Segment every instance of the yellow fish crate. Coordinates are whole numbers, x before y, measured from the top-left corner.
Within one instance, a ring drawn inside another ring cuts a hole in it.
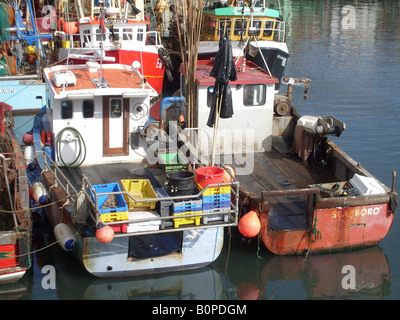
[[[149,180],[147,179],[129,179],[125,180],[121,180],[121,187],[122,191],[126,191],[136,199],[146,199],[157,198],[157,195],[154,190]],[[126,201],[128,205],[130,211],[140,210],[144,210],[146,208],[150,210],[155,210],[157,201],[152,201],[136,202],[128,196],[124,195]]]

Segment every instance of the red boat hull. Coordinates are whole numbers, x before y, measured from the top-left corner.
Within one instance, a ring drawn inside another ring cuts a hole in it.
[[[375,245],[385,237],[391,226],[393,221],[394,215],[388,203],[370,205],[329,208],[321,208],[314,210],[314,228],[311,230],[278,230],[276,231],[268,230],[268,212],[261,213],[260,217],[262,226],[261,233],[264,244],[271,251],[276,254],[282,255],[295,254],[301,254],[307,251],[314,252],[333,251],[348,248],[354,248]]]

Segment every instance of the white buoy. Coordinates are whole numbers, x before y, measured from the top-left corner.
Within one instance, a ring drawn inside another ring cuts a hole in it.
[[[25,146],[24,151],[24,158],[26,167],[30,170],[34,170],[36,168],[36,164],[34,160],[34,147],[32,146]]]
[[[40,182],[35,182],[32,186],[32,194],[33,200],[37,203],[41,205],[47,204],[49,201],[49,196],[47,191],[43,184]]]
[[[72,251],[76,248],[77,244],[77,240],[72,230],[67,224],[63,223],[58,223],[54,228],[54,234],[56,239],[61,247],[62,248],[66,251]]]

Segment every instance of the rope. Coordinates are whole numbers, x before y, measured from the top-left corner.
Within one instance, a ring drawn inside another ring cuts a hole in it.
[[[66,197],[66,198],[55,201],[54,202],[43,205],[37,206],[38,207],[24,209],[18,210],[13,211],[5,210],[0,209],[0,212],[5,213],[22,213],[28,211],[44,208],[57,203],[59,202],[66,201],[69,199],[74,197],[78,195],[79,194],[74,194],[72,195]]]
[[[17,258],[28,255],[36,253],[46,249],[54,245],[55,244],[59,243],[60,240],[62,240],[68,236],[67,234],[59,240],[54,241],[56,242],[50,243],[50,244],[39,249],[22,254],[19,255],[9,256],[10,260],[12,258]],[[73,236],[79,235],[78,234],[79,232],[77,231]]]
[[[83,189],[81,189],[77,195],[75,206],[75,211],[72,217],[73,222],[81,224],[85,223],[88,216],[88,205],[87,205],[85,193]]]

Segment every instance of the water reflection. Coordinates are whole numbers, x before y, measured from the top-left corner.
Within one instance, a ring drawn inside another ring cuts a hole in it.
[[[293,256],[289,257],[281,256],[263,255],[261,260],[257,257],[255,252],[247,252],[249,259],[257,259],[257,264],[243,263],[243,253],[238,250],[231,252],[231,260],[229,264],[227,276],[232,286],[236,288],[236,297],[240,299],[258,300],[271,299],[382,299],[390,294],[390,271],[387,257],[379,246],[351,252],[318,255],[310,255],[306,258]],[[354,266],[354,277],[355,289],[348,289],[342,286],[342,282],[349,283],[346,278],[350,273],[346,271],[342,273],[343,266]],[[248,267],[254,265],[253,271]],[[297,292],[289,292],[294,289]]]

